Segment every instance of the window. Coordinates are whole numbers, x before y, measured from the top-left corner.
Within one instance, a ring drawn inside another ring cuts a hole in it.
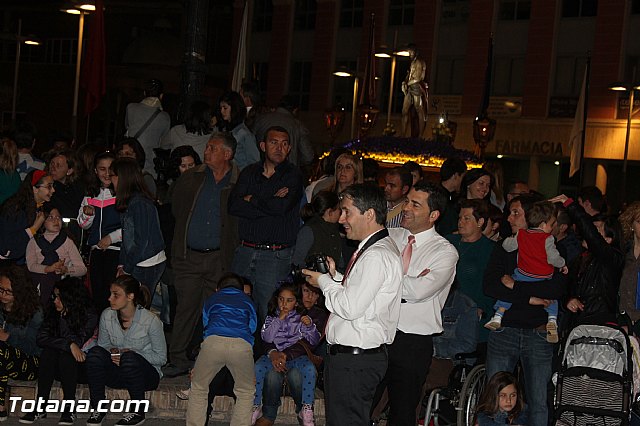
[[[301,110],[308,110],[309,106],[309,99],[311,83],[311,74],[312,62],[293,62],[291,69],[290,83],[289,88],[289,94],[293,102],[298,104],[298,105]]]
[[[340,77],[334,76],[334,105],[342,104],[346,111],[351,111],[352,107],[353,91],[354,77]],[[336,68],[339,69],[343,68],[348,70],[354,74],[357,70],[357,61],[336,61]]]
[[[442,13],[441,18],[442,22],[447,24],[454,23],[463,23],[467,21],[469,16],[469,0],[442,0]]]
[[[259,92],[263,100],[267,91],[268,73],[268,62],[257,62],[252,64],[251,73],[253,80],[257,81]]]
[[[295,30],[312,30],[315,28],[316,12],[316,0],[296,0],[295,8],[294,27]]]
[[[636,82],[640,81],[640,56],[627,56],[625,63],[624,72],[624,81],[629,82]]]
[[[584,77],[586,58],[584,57],[558,57],[556,61],[556,72],[554,84],[554,96],[574,97],[578,98]]]
[[[77,39],[52,39],[45,42],[45,63],[62,64],[72,64],[76,62],[77,54]]]
[[[457,95],[462,94],[463,90],[464,74],[464,57],[451,57],[441,56],[443,57],[438,57],[436,67],[436,77],[434,91],[436,94],[451,95]]]
[[[497,96],[521,96],[523,92],[524,66],[524,58],[495,58],[493,67],[491,94]]]
[[[415,0],[390,0],[388,24],[393,26],[408,25],[413,25],[414,19]]]
[[[255,5],[253,23],[254,31],[258,32],[262,32],[271,31],[272,27],[273,7],[272,0],[255,0]]]
[[[362,27],[363,17],[364,4],[364,0],[342,0],[341,4],[340,17],[340,27],[345,28],[349,28]]]
[[[563,0],[562,7],[562,17],[568,18],[569,17],[591,17],[596,16],[597,12],[597,0]]]
[[[394,79],[393,99],[392,112],[395,113],[401,113],[404,99],[404,94],[402,93],[401,86],[402,82],[406,77],[410,65],[410,61],[403,58],[398,58],[396,65],[396,71]],[[381,93],[382,95],[382,101],[380,104],[381,108],[385,113],[388,109],[390,76],[391,64],[391,59],[384,61],[383,66],[384,66],[386,78],[383,80]],[[426,80],[429,76],[427,73]]]
[[[526,20],[530,19],[531,5],[531,0],[502,0],[500,3],[499,15],[499,19],[504,20]]]

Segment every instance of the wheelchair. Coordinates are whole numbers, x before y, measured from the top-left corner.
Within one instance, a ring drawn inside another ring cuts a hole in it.
[[[474,426],[475,408],[482,393],[486,382],[485,369],[485,364],[474,364],[470,361],[479,358],[479,352],[456,354],[453,360],[454,366],[448,378],[447,386],[433,389],[424,399],[422,404],[425,408],[424,425],[443,426]],[[440,402],[449,402],[446,406]]]

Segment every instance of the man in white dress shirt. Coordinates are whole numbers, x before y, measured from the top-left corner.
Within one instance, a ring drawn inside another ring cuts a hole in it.
[[[388,347],[389,364],[385,380],[388,385],[390,409],[388,425],[397,426],[413,426],[417,425],[416,412],[422,390],[431,362],[433,349],[432,336],[443,331],[441,313],[455,276],[458,254],[454,246],[436,232],[434,225],[446,205],[448,197],[440,186],[420,180],[409,192],[403,210],[402,228],[389,229],[390,235],[402,253],[402,258],[409,264],[402,277],[402,296],[398,329],[393,344]],[[405,255],[410,238],[413,242],[410,259]]]
[[[397,246],[390,238],[384,225],[386,217],[386,203],[382,190],[372,185],[356,184],[346,189],[341,196],[341,215],[339,221],[345,228],[347,238],[361,242],[346,269],[345,275],[336,272],[334,260],[329,260],[330,273],[325,274],[303,269],[309,283],[320,287],[326,297],[326,306],[331,312],[326,328],[326,337],[329,345],[328,355],[325,359],[325,394],[327,426],[365,426],[369,424],[369,415],[376,387],[383,378],[387,367],[387,345],[393,342],[396,332],[400,310],[402,266]]]

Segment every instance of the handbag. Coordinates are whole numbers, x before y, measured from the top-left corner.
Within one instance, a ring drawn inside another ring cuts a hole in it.
[[[302,339],[297,342],[305,349],[307,356],[317,369],[319,369],[323,362],[323,358],[322,357],[315,354],[313,352],[311,346],[304,340]]]

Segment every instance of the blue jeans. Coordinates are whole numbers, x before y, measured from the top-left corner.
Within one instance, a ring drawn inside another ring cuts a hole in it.
[[[488,341],[486,372],[487,378],[491,378],[496,373],[500,371],[513,372],[519,359],[523,369],[529,413],[529,426],[546,426],[548,421],[547,392],[547,386],[552,374],[552,367],[553,345],[546,341],[547,334],[546,330],[526,329],[504,327],[490,333]]]
[[[313,404],[314,399],[315,377],[316,373],[315,368],[305,355],[292,361],[300,360],[302,365],[303,358],[306,362],[301,369],[300,365],[290,367],[290,361],[287,362],[287,369],[286,373],[281,373],[276,371],[271,368],[266,374],[264,378],[264,386],[262,394],[262,409],[263,417],[272,421],[276,421],[278,409],[281,403],[281,398],[284,380],[286,375],[286,377],[291,395],[295,402],[296,406],[296,412],[300,411],[303,403]],[[311,369],[313,372],[314,379],[307,382],[313,384],[313,386],[304,385],[304,371],[311,375]],[[310,402],[306,402],[309,392],[311,396]],[[306,392],[307,398],[303,397]]]
[[[232,267],[233,272],[250,280],[253,285],[253,298],[256,303],[261,322],[263,322],[267,314],[267,306],[269,300],[278,286],[278,282],[285,279],[290,275],[293,250],[293,246],[288,248],[276,251],[254,249],[249,247],[239,246],[235,252]]]
[[[301,356],[286,362],[287,375],[289,379],[289,384],[291,385],[290,371],[296,370],[299,374],[302,382],[300,385],[301,394],[300,403],[305,404],[314,405],[314,392],[317,374],[314,364],[305,356]],[[256,392],[254,405],[260,405],[263,398],[263,394],[270,393],[270,391],[275,390],[279,398],[282,393],[281,389],[282,381],[280,381],[280,390],[273,389],[267,389],[266,393],[263,390],[265,379],[268,373],[274,369],[271,361],[265,354],[255,362],[256,388]]]
[[[141,267],[136,265],[131,273],[131,275],[141,283],[141,284],[146,286],[149,290],[151,298],[153,299],[157,283],[159,282],[161,278],[166,266],[166,262],[162,262],[162,263],[148,267]]]

